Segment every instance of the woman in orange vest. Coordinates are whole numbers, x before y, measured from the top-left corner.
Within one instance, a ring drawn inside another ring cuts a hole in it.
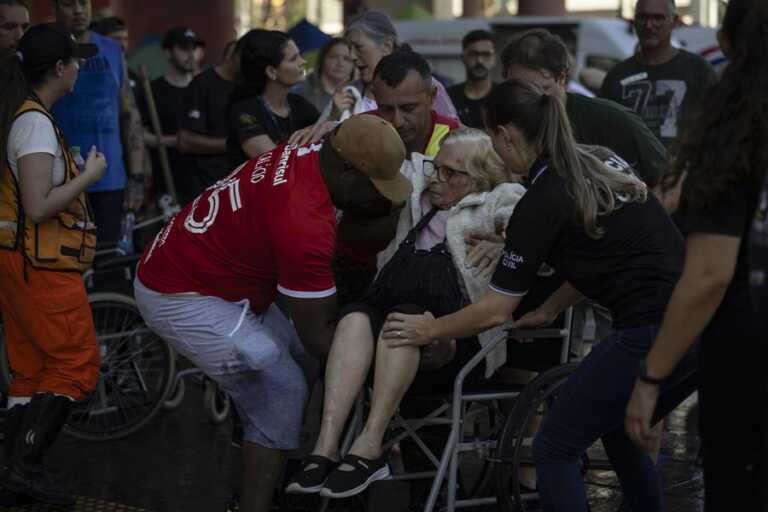
[[[5,454],[0,475],[0,486],[12,492],[49,503],[64,504],[72,502],[67,492],[51,478],[43,465],[43,454],[54,441],[67,419],[71,403],[82,399],[96,387],[99,369],[99,355],[91,313],[81,274],[91,264],[95,247],[95,230],[84,191],[104,174],[106,163],[104,156],[92,148],[81,171],[50,113],[51,105],[74,88],[82,58],[92,57],[97,51],[94,45],[77,44],[68,29],[59,24],[43,24],[31,28],[20,41],[16,56],[0,64],[0,132],[7,142],[0,145],[0,161],[5,164],[0,173],[0,300],[7,351],[14,376],[9,399],[9,412],[5,426]]]

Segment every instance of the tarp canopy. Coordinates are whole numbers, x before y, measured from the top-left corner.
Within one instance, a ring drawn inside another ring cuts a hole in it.
[[[295,42],[301,52],[305,53],[309,51],[318,49],[333,37],[323,32],[316,26],[305,19],[303,19],[287,31],[287,35]]]

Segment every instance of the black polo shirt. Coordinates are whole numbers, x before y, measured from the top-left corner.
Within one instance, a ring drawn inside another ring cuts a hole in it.
[[[641,327],[660,323],[672,291],[681,273],[684,260],[684,242],[682,236],[652,193],[645,203],[624,203],[610,214],[600,218],[599,223],[604,230],[603,236],[597,240],[588,236],[566,182],[547,161],[537,160],[531,168],[527,192],[517,205],[507,227],[505,249],[491,282],[491,288],[500,293],[521,296],[528,292],[542,263],[546,262],[583,294],[611,311],[615,328]],[[598,155],[612,166],[630,171],[627,163],[606,150]]]
[[[285,141],[296,131],[314,124],[319,119],[319,114],[316,108],[301,96],[291,93],[287,97],[290,113],[288,117],[282,117],[275,114],[266,105],[259,95],[237,100],[229,107],[229,115],[227,145],[227,150],[230,167],[234,169],[249,158],[242,149],[242,143],[247,140],[260,135],[267,135],[276,146]]]

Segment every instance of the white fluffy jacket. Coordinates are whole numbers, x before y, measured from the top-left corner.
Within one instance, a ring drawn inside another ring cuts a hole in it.
[[[488,290],[489,281],[476,276],[466,262],[467,249],[464,237],[471,233],[489,234],[494,233],[503,234],[515,206],[525,192],[525,188],[520,184],[505,183],[488,192],[473,193],[466,196],[456,205],[450,209],[450,215],[447,222],[447,245],[469,298],[473,302],[478,301]],[[378,266],[379,270],[392,257],[409,232],[422,218],[421,196],[428,186],[428,179],[420,172],[424,161],[430,158],[414,152],[411,160],[413,173],[409,176],[413,185],[412,194],[400,216],[395,237],[386,249],[378,254]],[[495,370],[506,362],[506,343],[502,343],[486,357],[486,377],[492,375]],[[501,326],[482,333],[477,337],[483,346],[504,334]]]

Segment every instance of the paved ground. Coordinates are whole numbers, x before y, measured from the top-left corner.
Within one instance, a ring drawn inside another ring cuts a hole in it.
[[[220,426],[211,426],[203,416],[200,386],[190,385],[183,405],[176,411],[164,413],[142,431],[124,440],[101,444],[78,441],[63,435],[53,453],[53,461],[62,467],[71,468],[70,476],[79,497],[75,512],[109,511],[142,512],[222,512],[237,477],[238,450],[230,446],[230,422]],[[666,511],[691,512],[702,510],[702,492],[701,475],[695,464],[697,444],[693,419],[689,413],[693,401],[689,400],[667,423],[662,470]],[[399,482],[382,482],[367,498],[368,510],[394,512],[408,508],[398,508],[397,504],[407,503],[409,494],[415,502],[424,490]],[[589,489],[594,498],[593,512],[615,512],[620,505],[621,497],[612,473],[589,477],[600,486],[590,485]],[[321,507],[316,500],[304,500],[284,505],[285,510],[315,511]],[[334,504],[333,510],[362,510],[362,500],[351,499]],[[35,511],[55,512],[61,509],[40,507],[14,507],[0,505],[0,510],[12,512]],[[490,507],[481,510],[496,510]]]

